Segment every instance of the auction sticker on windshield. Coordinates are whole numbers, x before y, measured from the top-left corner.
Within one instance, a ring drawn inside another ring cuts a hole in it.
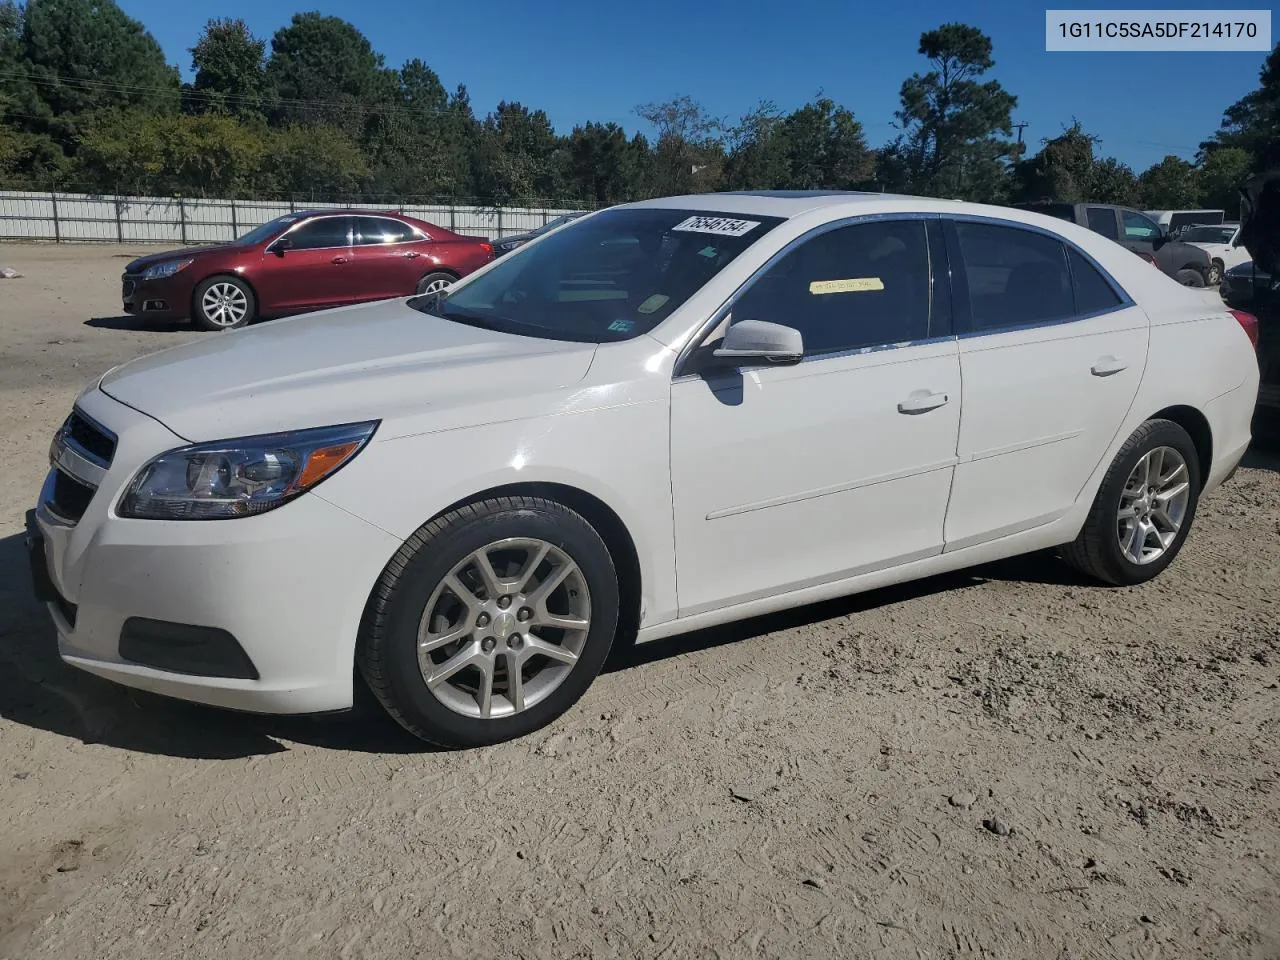
[[[759,225],[759,221],[753,221],[721,217],[701,216],[692,216],[671,228],[673,232],[689,232],[702,233],[733,237],[739,237],[743,236]]]

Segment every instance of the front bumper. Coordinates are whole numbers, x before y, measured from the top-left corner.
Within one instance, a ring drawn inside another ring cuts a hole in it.
[[[189,278],[184,276],[185,270],[170,277],[157,280],[142,280],[140,275],[124,274],[121,279],[121,294],[122,308],[126,314],[160,320],[185,320],[189,318],[191,299],[194,287]]]
[[[28,539],[35,590],[47,606],[57,630],[59,654],[66,663],[122,684],[214,706],[264,713],[312,713],[350,708],[355,641],[365,603],[384,565],[400,545],[395,538],[314,496],[305,495],[278,509],[255,517],[217,521],[139,521],[117,517],[113,505],[123,487],[149,457],[183,442],[159,424],[94,390],[78,401],[83,411],[118,435],[114,457],[82,517],[70,524],[48,501],[50,482],[30,520]]]

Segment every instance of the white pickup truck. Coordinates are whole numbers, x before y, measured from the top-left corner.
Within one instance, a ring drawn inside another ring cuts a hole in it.
[[[1199,225],[1186,228],[1178,238],[1184,242],[1200,247],[1209,255],[1211,263],[1208,285],[1219,284],[1225,271],[1250,259],[1248,252],[1244,247],[1232,247],[1233,243],[1239,235],[1240,225],[1234,221],[1215,225]]]

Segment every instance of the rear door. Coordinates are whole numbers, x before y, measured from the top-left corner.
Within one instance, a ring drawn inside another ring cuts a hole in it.
[[[962,384],[962,416],[955,474],[946,521],[946,550],[956,550],[1051,522],[1069,511],[1115,436],[1135,396],[1146,361],[1149,319],[1092,260],[1056,236],[1013,224],[959,219],[947,225],[958,324]]]
[[[372,300],[408,296],[414,294],[418,282],[432,266],[424,254],[429,241],[409,224],[389,217],[358,216],[354,218],[353,248],[355,266],[351,272],[360,300]]]
[[[352,272],[351,217],[344,215],[325,215],[306,220],[267,247],[256,286],[263,313],[267,315],[315,309],[352,301],[353,276]],[[287,248],[279,243],[287,238]]]

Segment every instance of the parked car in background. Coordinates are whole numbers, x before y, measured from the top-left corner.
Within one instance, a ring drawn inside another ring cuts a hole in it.
[[[1169,235],[1180,239],[1183,231],[1195,225],[1218,225],[1223,223],[1226,215],[1224,210],[1149,210],[1144,213],[1153,220]]]
[[[230,330],[247,324],[257,317],[276,317],[349,304],[438,291],[490,261],[494,252],[487,238],[460,235],[425,221],[391,212],[326,210],[287,214],[253,229],[230,244],[176,249],[139,258],[128,265],[122,278],[122,300],[125,313],[160,320],[189,320],[204,330]]]
[[[1232,246],[1239,236],[1240,224],[1232,222],[1228,222],[1218,225],[1207,225],[1191,226],[1184,229],[1178,238],[1183,242],[1200,247],[1210,256],[1210,265],[1209,285],[1220,284],[1225,271],[1241,263],[1249,262],[1250,258],[1248,252],[1244,247]]]
[[[1099,582],[1128,586],[1155,578],[1175,559],[1195,521],[1198,500],[1229,478],[1248,447],[1259,372],[1244,321],[1188,292],[1087,228],[1021,211],[939,199],[811,192],[679,196],[609,208],[492,263],[439,294],[345,308],[177,347],[115,368],[79,395],[51,450],[52,465],[27,528],[32,571],[67,663],[123,684],[222,707],[285,714],[351,708],[355,665],[391,715],[418,737],[453,748],[497,742],[547,725],[579,699],[605,662],[616,636],[640,642],[1052,547]]]
[[[1256,267],[1246,254],[1246,260],[1229,268],[1224,272],[1220,288],[1222,299],[1232,308],[1250,310],[1255,306],[1255,302],[1262,299],[1272,286],[1272,278],[1264,271]]]
[[[1099,204],[1038,202],[1013,205],[1018,208],[1073,222],[1115,241],[1161,269],[1164,273],[1185,286],[1202,287],[1210,283],[1211,262],[1207,253],[1198,247],[1173,239],[1166,230],[1145,214],[1126,207]]]
[[[1274,421],[1280,410],[1280,281],[1250,261],[1247,260],[1228,269],[1223,275],[1220,292],[1227,306],[1239,311],[1246,311],[1257,318],[1258,332],[1258,355],[1261,383],[1258,400],[1259,410],[1269,413],[1271,419],[1265,426],[1269,434],[1280,432],[1280,425]]]
[[[538,237],[585,215],[586,211],[578,211],[560,215],[535,230],[524,233],[512,235],[494,241],[495,256],[502,256]]]

